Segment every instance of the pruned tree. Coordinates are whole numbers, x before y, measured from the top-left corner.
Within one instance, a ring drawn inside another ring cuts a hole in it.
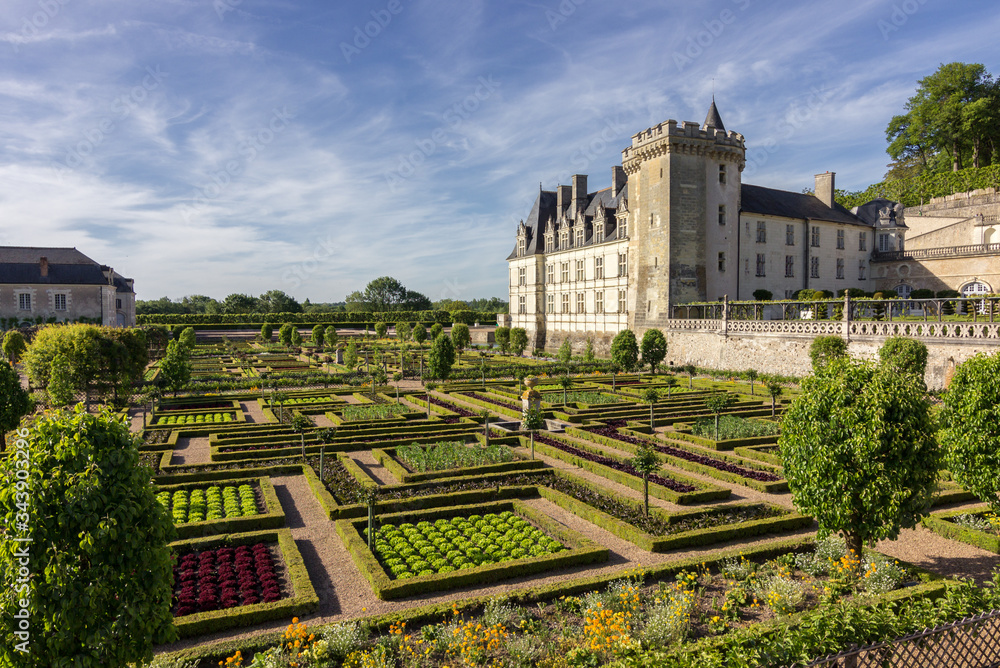
[[[776,405],[778,397],[780,397],[784,389],[782,384],[777,379],[771,378],[766,378],[764,382],[766,390],[771,399],[772,409],[772,418],[776,417]]]
[[[809,353],[814,373],[819,375],[834,360],[846,358],[848,353],[847,342],[841,337],[833,335],[815,337],[810,346]]]
[[[518,327],[511,329],[510,338],[510,343],[511,353],[517,357],[521,357],[523,353],[527,348],[529,342],[526,330],[523,328]]]
[[[649,516],[649,475],[659,469],[661,465],[660,459],[652,447],[643,442],[637,449],[634,456],[630,462],[631,466],[643,475],[643,508],[645,516]]]
[[[497,327],[494,334],[496,344],[499,346],[501,353],[506,354],[510,351],[510,341],[511,329],[508,327]]]
[[[928,356],[928,350],[925,344],[917,340],[900,336],[894,336],[886,339],[879,351],[880,363],[899,373],[912,373],[923,379],[925,374]]]
[[[4,358],[12,364],[16,364],[20,361],[26,350],[27,346],[23,335],[18,330],[10,330],[4,334],[2,347]]]
[[[902,528],[913,527],[928,510],[938,476],[940,457],[928,403],[920,385],[912,374],[901,374],[867,363],[844,359],[831,362],[824,373],[804,379],[801,394],[793,401],[784,418],[779,444],[784,470],[796,509],[817,519],[820,538],[834,532],[842,532],[848,547],[860,562],[862,546],[879,540],[896,538]]]
[[[719,427],[720,415],[725,412],[737,402],[737,397],[727,392],[723,392],[714,394],[708,397],[705,402],[707,408],[714,414],[715,426],[715,440],[719,441]]]
[[[630,372],[634,371],[638,368],[639,360],[639,347],[634,333],[630,329],[625,329],[618,333],[612,341],[611,350],[611,358],[613,362],[625,372]]]
[[[455,350],[451,338],[442,333],[433,343],[429,354],[428,361],[429,371],[432,377],[441,380],[446,380],[449,376],[453,365],[455,361]]]
[[[451,334],[451,338],[454,349],[460,355],[463,350],[471,345],[471,335],[468,325],[464,323],[456,323],[452,325]]]
[[[659,329],[649,329],[644,333],[641,344],[642,363],[650,365],[650,369],[651,373],[655,374],[657,366],[665,359],[667,351],[667,342],[665,337]]]

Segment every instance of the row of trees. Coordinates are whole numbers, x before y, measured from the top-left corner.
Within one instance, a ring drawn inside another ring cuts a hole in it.
[[[136,301],[136,315],[159,314],[226,314],[249,313],[299,313],[304,311],[304,307],[294,298],[280,290],[271,290],[257,296],[240,293],[230,294],[222,301],[203,295],[186,296],[179,300],[175,300],[165,297],[156,300]]]

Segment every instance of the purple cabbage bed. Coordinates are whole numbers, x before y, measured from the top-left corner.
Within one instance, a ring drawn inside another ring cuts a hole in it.
[[[519,410],[522,408],[517,405],[497,400],[475,392],[465,392],[464,394],[469,397],[475,399],[512,410]]]

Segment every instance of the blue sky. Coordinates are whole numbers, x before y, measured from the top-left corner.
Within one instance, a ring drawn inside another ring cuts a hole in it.
[[[800,191],[818,171],[836,171],[838,186],[856,190],[882,178],[886,163],[884,129],[923,77],[947,61],[979,62],[1000,73],[1000,10],[994,2],[923,0],[816,2],[745,0],[673,2],[374,0],[347,2],[299,0],[3,0],[0,20],[0,245],[72,246],[134,278],[140,299],[283,289],[301,300],[336,301],[385,273],[434,299],[506,296],[507,266],[517,221],[528,214],[540,181],[548,190],[577,173],[589,173],[591,190],[605,187],[632,134],[667,119],[703,121],[713,90],[726,127],[745,134],[749,160],[743,182]]]

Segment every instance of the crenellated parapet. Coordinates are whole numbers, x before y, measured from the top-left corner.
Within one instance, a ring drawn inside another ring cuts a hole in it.
[[[692,155],[736,164],[742,172],[745,162],[744,136],[737,132],[721,130],[711,126],[703,126],[691,121],[680,123],[671,119],[633,135],[631,145],[623,150],[622,157],[623,169],[630,175],[637,172],[642,162],[669,153]]]

